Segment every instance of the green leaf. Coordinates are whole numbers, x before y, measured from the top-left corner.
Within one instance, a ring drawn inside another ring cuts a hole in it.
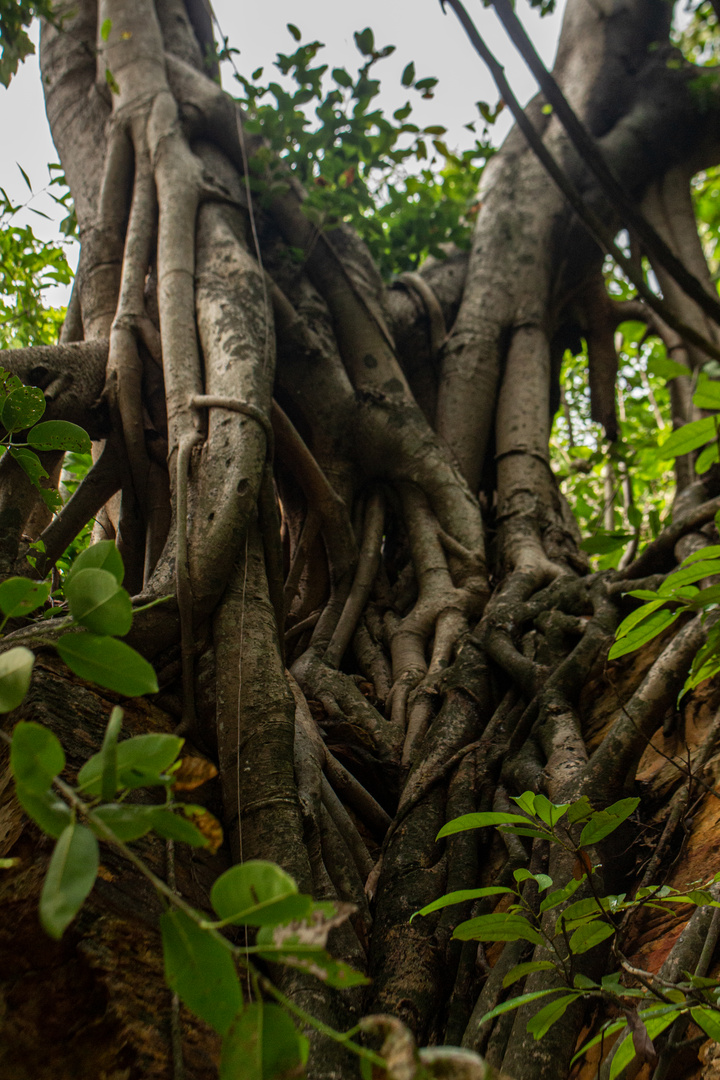
[[[334,68],[332,71],[332,76],[337,84],[345,88],[350,88],[353,84],[353,80],[347,71],[343,68]]]
[[[116,836],[120,840],[124,842],[131,842],[140,838],[147,834],[153,828],[152,814],[154,807],[125,804],[107,803],[97,808],[94,813]]]
[[[674,361],[659,353],[653,353],[648,359],[647,367],[650,373],[668,381],[681,376],[692,376],[692,371],[687,366]]]
[[[708,379],[707,376],[701,376],[696,390],[693,396],[693,404],[700,409],[715,410],[720,410],[720,383]]]
[[[679,1014],[679,1010],[674,1007],[666,1007],[663,1011],[665,1015],[657,1015],[649,1018],[650,1009],[638,1014],[643,1023],[651,1040],[671,1024]],[[635,1049],[631,1032],[628,1032],[614,1055],[611,1067],[609,1080],[614,1080],[621,1072],[635,1057]]]
[[[188,1008],[222,1035],[227,1033],[242,1003],[242,994],[229,943],[225,944],[208,930],[201,929],[193,919],[179,909],[173,909],[160,917],[166,982]]]
[[[658,595],[667,596],[676,592],[681,588],[704,578],[714,576],[720,573],[720,559],[700,559],[690,565],[684,566],[670,574],[658,589]]]
[[[108,634],[121,637],[128,633],[132,623],[132,607],[129,595],[118,583],[113,574],[103,569],[88,568],[81,570],[72,576],[65,588],[71,615],[75,621],[96,634]]]
[[[540,905],[539,912],[543,914],[546,910],[550,910],[571,897],[583,883],[588,875],[584,874],[578,879],[572,878],[565,887],[555,890],[547,895]]]
[[[534,944],[543,944],[543,938],[524,916],[517,913],[504,912],[480,916],[461,923],[455,929],[453,937],[460,940],[505,941],[526,940]]]
[[[513,876],[518,883],[529,880],[534,880],[538,886],[538,890],[541,892],[550,887],[553,883],[552,878],[545,874],[534,874],[526,869],[522,868],[514,871]]]
[[[675,621],[680,613],[680,608],[674,612],[664,608],[653,612],[636,627],[620,640],[615,641],[608,653],[608,659],[612,660],[638,649],[661,633]]]
[[[299,893],[295,880],[274,863],[262,860],[250,860],[227,870],[215,882],[211,891],[211,903],[221,920],[239,925],[262,926],[283,923],[296,918],[301,918],[313,904],[310,898]]]
[[[86,631],[63,635],[55,645],[62,659],[75,674],[98,685],[129,697],[158,692],[157,679],[153,668],[141,655],[125,643],[109,636],[101,636]]]
[[[413,62],[410,62],[405,68],[402,74],[401,81],[402,86],[407,87],[411,86],[415,79],[415,66]],[[398,119],[405,119],[401,118],[395,117]]]
[[[117,743],[123,717],[123,710],[118,707],[114,707],[107,725],[102,746],[99,757],[102,769],[101,778],[101,787],[100,792],[102,801],[108,803],[114,799],[118,787],[117,778]]]
[[[615,933],[615,928],[607,923],[596,921],[579,926],[572,934],[570,940],[570,951],[575,955],[583,954]]]
[[[361,32],[355,32],[354,37],[357,48],[364,55],[371,56],[374,50],[374,35],[372,30],[368,27]]]
[[[563,816],[567,811],[570,804],[552,804],[543,793],[535,794],[533,801],[534,813],[548,826],[553,827]]]
[[[570,805],[567,815],[567,820],[569,824],[575,824],[585,819],[591,815],[593,811],[592,807],[587,796],[582,796],[581,798]]]
[[[10,446],[9,451],[10,455],[24,471],[33,484],[37,487],[42,479],[48,478],[48,474],[37,455],[32,451],[22,447]]]
[[[674,431],[656,452],[660,460],[684,455],[693,451],[715,438],[716,432],[714,417],[708,417],[686,424]]]
[[[465,814],[448,822],[438,832],[436,839],[440,839],[467,830],[517,822],[526,825],[531,824],[526,817],[514,813],[486,812]]]
[[[507,1012],[511,1011],[533,1001],[554,993],[558,993],[558,987],[526,993],[512,998],[497,1006],[484,1015],[479,1022],[479,1026],[492,1019]]]
[[[6,617],[13,618],[26,616],[46,602],[51,590],[51,584],[43,582],[34,582],[24,577],[12,577],[5,580],[0,586],[0,609]]]
[[[64,582],[66,587],[73,577],[82,570],[92,568],[106,570],[114,576],[118,584],[121,585],[124,577],[124,567],[121,555],[114,541],[104,540],[85,548],[75,559],[70,569],[65,576]]]
[[[505,887],[496,886],[467,890],[458,890],[447,894],[416,912],[411,916],[410,923],[418,915],[424,916],[441,909],[454,904],[476,899],[486,896],[513,893],[513,890]]]
[[[545,1005],[537,1014],[528,1021],[526,1030],[533,1035],[536,1041],[542,1038],[553,1024],[562,1017],[570,1004],[578,998],[578,993],[570,993],[554,1000]]]
[[[0,713],[8,713],[20,705],[25,697],[29,688],[35,657],[31,651],[23,646],[17,646],[4,653],[0,654]]]
[[[152,826],[157,833],[167,839],[187,843],[196,847],[207,847],[209,842],[207,838],[189,820],[167,808],[155,808],[152,813]]]
[[[300,30],[294,24],[288,23],[287,28],[290,33],[293,37],[295,41],[299,42],[302,36]]]
[[[709,545],[699,550],[692,553],[684,559],[681,565],[681,569],[694,563],[700,561],[704,561],[711,558],[716,559],[720,558],[720,543],[713,545]]]
[[[47,728],[35,722],[29,721],[20,721],[13,729],[11,748],[11,769],[17,785],[21,785],[30,794],[43,795],[50,787],[54,778],[65,768],[65,754],[57,737]]]
[[[283,1077],[299,1075],[306,1062],[309,1045],[308,1040],[298,1032],[289,1016],[279,1006],[258,1001],[247,1006],[234,1020],[223,1043],[219,1080],[278,1080]]]
[[[30,427],[40,419],[45,411],[46,405],[43,391],[36,387],[21,386],[13,391],[6,399],[0,411],[0,422],[9,433],[18,432]]]
[[[41,893],[39,907],[40,922],[50,936],[58,940],[77,913],[94,885],[99,865],[99,856],[97,839],[89,829],[82,825],[71,824],[64,829],[55,845]]]
[[[102,23],[100,29],[100,36],[102,41],[107,43],[112,27],[112,19],[105,19]]]
[[[656,593],[649,602],[639,607],[629,614],[619,625],[616,631],[616,640],[620,640],[625,637],[633,629],[647,617],[666,603],[666,598],[659,598]]]
[[[695,1007],[690,1010],[692,1018],[705,1033],[713,1040],[720,1042],[720,1015],[714,1010],[702,1007]]]
[[[16,782],[15,789],[16,797],[27,815],[37,824],[44,833],[56,839],[60,836],[66,827],[72,823],[72,814],[66,803],[50,789],[42,792],[34,792],[29,790],[21,784]]]
[[[46,451],[57,450],[79,453],[91,453],[91,442],[89,436],[83,428],[73,423],[65,421],[47,421],[36,425],[31,429],[27,436],[27,443],[36,450]]]
[[[117,743],[117,782],[119,787],[131,789],[148,785],[148,778],[156,783],[176,759],[184,742],[181,737],[162,733],[155,733],[136,736]],[[102,750],[89,759],[81,768],[78,775],[78,783],[84,792],[91,795],[100,795],[104,762]]]
[[[531,961],[516,965],[510,970],[504,978],[502,984],[504,989],[508,987],[521,979],[534,972],[544,970],[555,970],[555,965],[550,961]]]
[[[597,843],[609,835],[634,812],[640,802],[640,798],[629,798],[618,801],[604,810],[595,812],[582,831],[579,842],[580,846],[588,846]]]
[[[589,554],[600,555],[609,554],[623,547],[632,539],[632,535],[624,532],[613,532],[615,533],[598,534],[582,541],[580,545],[581,550]]]

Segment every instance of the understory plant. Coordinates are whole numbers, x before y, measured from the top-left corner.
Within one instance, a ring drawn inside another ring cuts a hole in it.
[[[720,879],[720,871],[705,881],[693,883],[681,890],[665,885],[642,887],[632,894],[606,895],[602,889],[598,846],[635,813],[641,799],[627,798],[595,811],[586,796],[566,804],[552,804],[545,795],[527,791],[514,799],[519,812],[481,812],[467,814],[448,822],[438,833],[438,840],[469,830],[493,827],[510,836],[528,838],[562,849],[573,859],[574,873],[565,883],[522,867],[514,870],[515,885],[460,890],[447,894],[418,911],[413,917],[429,915],[454,904],[496,898],[501,901],[495,911],[462,921],[453,931],[454,939],[484,943],[525,941],[536,950],[533,959],[514,965],[501,983],[507,990],[537,972],[554,972],[553,986],[512,995],[480,1018],[479,1025],[523,1006],[547,999],[527,1022],[527,1032],[539,1041],[577,1000],[595,1001],[617,1014],[604,1022],[599,1031],[576,1051],[573,1063],[599,1042],[617,1036],[608,1079],[614,1080],[635,1057],[658,1063],[652,1040],[678,1021],[691,1018],[706,1036],[720,1042],[720,979],[686,971],[683,980],[670,984],[630,965],[622,949],[634,919],[648,910],[672,911],[678,906],[720,908],[716,886]],[[580,957],[603,944],[615,970],[597,980],[583,972]]]

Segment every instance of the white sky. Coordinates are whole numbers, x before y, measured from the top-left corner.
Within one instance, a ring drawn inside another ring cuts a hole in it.
[[[277,51],[291,53],[296,46],[285,25],[292,21],[302,32],[304,42],[317,39],[327,44],[316,62],[345,67],[353,74],[361,60],[352,33],[369,25],[374,30],[376,49],[389,44],[397,45],[397,52],[377,66],[383,87],[381,102],[388,111],[402,106],[408,93],[400,84],[400,74],[409,60],[415,61],[417,77],[436,76],[439,80],[434,100],[417,102],[412,119],[421,125],[442,124],[448,128],[447,142],[456,148],[471,138],[462,125],[478,117],[474,102],[482,99],[494,105],[497,97],[492,81],[451,11],[444,15],[437,0],[363,0],[362,6],[338,0],[226,0],[212,0],[223,33],[240,53],[234,61],[245,75],[264,65],[264,78],[275,77],[269,73]],[[28,58],[7,90],[0,87],[0,144],[4,150],[0,164],[0,184],[12,200],[25,203],[50,215],[56,222],[63,216],[43,191],[48,181],[47,162],[57,160],[45,117],[36,56]],[[492,11],[469,1],[468,6],[484,38],[504,65],[516,94],[525,102],[536,90],[534,82]],[[559,0],[555,15],[540,19],[525,0],[519,0],[518,12],[547,65],[552,65],[565,0]],[[55,225],[28,211],[27,218],[37,235],[48,240],[56,237]],[[506,132],[510,121],[505,114],[495,127],[493,137],[498,142]],[[35,194],[31,197],[17,164],[29,175]],[[232,74],[226,64],[223,84],[232,91]]]

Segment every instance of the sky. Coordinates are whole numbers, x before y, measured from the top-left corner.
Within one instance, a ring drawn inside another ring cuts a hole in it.
[[[447,143],[459,149],[471,138],[462,125],[477,119],[476,100],[494,104],[497,98],[493,83],[450,10],[444,15],[438,0],[364,0],[362,5],[333,0],[213,0],[217,21],[230,45],[241,52],[233,59],[243,75],[263,66],[267,78],[277,52],[292,52],[296,44],[285,27],[290,21],[300,29],[304,42],[317,39],[327,46],[317,60],[355,72],[361,61],[352,33],[369,25],[374,30],[376,49],[393,43],[397,52],[377,67],[384,86],[380,104],[390,111],[404,105],[408,93],[400,86],[400,74],[411,59],[416,65],[417,77],[435,76],[440,80],[433,101],[420,101],[412,118],[421,125],[442,124],[448,128]],[[45,115],[36,56],[29,58],[6,90],[0,86],[0,143],[4,152],[0,161],[0,185],[14,202],[26,204],[22,219],[31,223],[36,234],[46,241],[57,237],[55,223],[66,215],[47,195],[48,163],[57,160]],[[524,102],[535,93],[537,87],[491,9],[469,1],[469,9],[488,44],[502,62],[517,96]],[[565,0],[558,0],[556,14],[540,19],[525,0],[519,0],[517,11],[547,65],[552,66]],[[493,141],[500,141],[509,128],[509,118],[502,116],[493,130]],[[225,64],[222,84],[232,92],[232,70]],[[26,171],[33,189],[31,195],[18,166]],[[50,215],[50,222],[39,216],[33,209]],[[32,35],[37,42],[37,26]]]

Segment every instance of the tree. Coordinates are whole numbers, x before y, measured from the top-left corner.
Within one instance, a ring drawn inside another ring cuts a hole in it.
[[[616,439],[616,331],[628,319],[642,322],[696,375],[720,356],[719,306],[689,199],[693,176],[718,162],[718,92],[715,71],[683,58],[671,39],[672,2],[569,0],[552,81],[538,68],[544,87],[483,173],[471,251],[434,261],[389,289],[356,231],[305,212],[303,188],[216,82],[211,18],[204,0],[76,0],[58,4],[43,31],[41,57],[48,116],[75,207],[82,246],[74,292],[58,345],[5,351],[4,366],[47,393],[48,417],[81,424],[96,442],[98,460],[60,514],[42,523],[36,489],[8,454],[0,462],[1,571],[25,572],[29,537],[42,537],[38,569],[48,570],[92,517],[96,535],[117,538],[129,588],[140,602],[172,597],[137,614],[130,641],[158,670],[161,697],[128,710],[132,732],[177,724],[192,746],[218,762],[220,791],[208,796],[225,828],[228,852],[214,861],[175,855],[178,887],[200,906],[222,859],[272,858],[316,897],[351,900],[358,910],[335,934],[334,952],[371,975],[368,991],[336,992],[294,971],[280,973],[284,990],[299,1005],[342,1030],[366,1012],[399,1016],[418,1040],[476,1047],[517,1080],[567,1076],[584,1017],[571,1008],[540,1042],[525,1030],[533,1006],[477,1026],[502,993],[499,976],[522,956],[521,942],[508,944],[490,971],[476,944],[451,938],[464,909],[409,923],[410,915],[448,891],[509,878],[522,861],[542,870],[548,851],[471,833],[435,841],[444,822],[476,809],[506,811],[508,797],[530,788],[559,803],[585,796],[599,808],[637,789],[644,796],[635,826],[661,832],[649,869],[630,833],[617,832],[600,849],[608,891],[669,872],[698,784],[691,756],[660,780],[636,779],[639,761],[658,730],[677,731],[676,699],[707,630],[700,617],[684,618],[633,661],[607,666],[607,652],[631,588],[652,588],[690,551],[710,543],[718,499],[716,469],[696,478],[690,453],[678,458],[674,519],[636,555],[640,531],[621,569],[591,574],[578,525],[550,467],[548,448],[564,354],[587,346],[593,416]],[[39,941],[34,907],[46,848],[10,801],[4,816],[12,853],[37,853],[4,886],[11,1009],[5,1031],[9,1076],[171,1076],[169,1001],[161,980],[152,901],[112,856],[75,930],[54,950]],[[47,662],[21,711],[58,729],[75,764],[102,738],[108,703]],[[212,1077],[213,1038],[200,1024],[183,1016],[185,1075]],[[315,1040],[310,1076],[352,1075],[331,1041]],[[691,375],[669,383],[676,427],[696,419]],[[605,287],[602,267],[609,252],[636,289],[633,297]],[[688,933],[670,956],[675,972],[697,966],[697,934]],[[508,0],[493,4],[532,63],[534,59]],[[689,711],[698,730],[718,696],[706,686]],[[550,855],[549,875],[566,882],[576,870],[564,853]],[[716,28],[708,4],[697,15],[701,45]],[[716,870],[708,851],[686,863],[704,879]],[[461,4],[448,0],[482,53],[484,46]],[[600,947],[588,953],[587,976],[611,962]],[[55,1018],[35,1015],[54,983]],[[33,641],[33,626],[8,634],[7,645]],[[695,755],[704,766],[713,748],[695,733]],[[147,845],[147,859],[162,871],[163,850]],[[58,453],[42,458],[50,477],[60,470]],[[543,972],[530,976],[526,990],[547,985]],[[626,227],[629,255],[612,239]],[[663,299],[646,282],[651,268]]]

